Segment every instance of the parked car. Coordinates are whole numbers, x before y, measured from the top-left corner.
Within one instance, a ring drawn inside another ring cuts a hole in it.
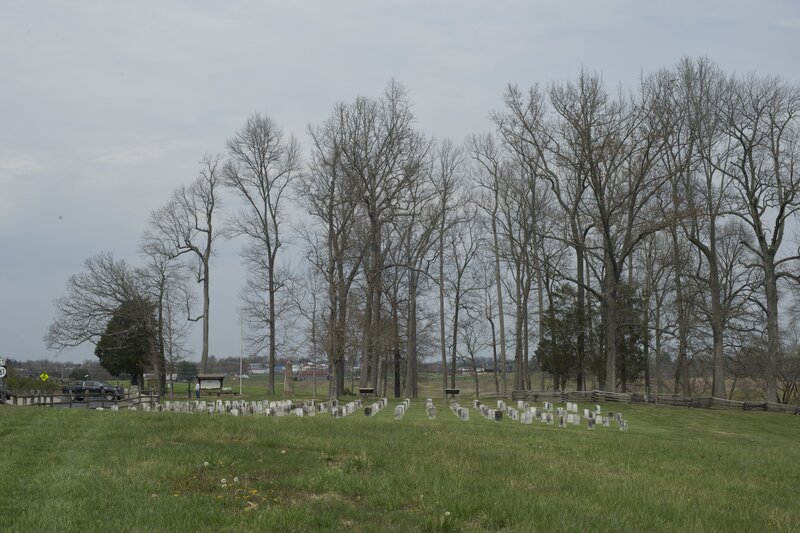
[[[75,382],[70,385],[67,385],[62,388],[62,394],[69,394],[72,400],[81,401],[88,397],[100,397],[108,401],[113,401],[121,399],[125,393],[123,387],[117,387],[102,381],[83,381],[81,382]]]

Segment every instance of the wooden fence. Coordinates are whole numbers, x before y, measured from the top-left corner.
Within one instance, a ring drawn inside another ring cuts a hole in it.
[[[795,414],[800,416],[800,406],[763,402],[745,402],[709,397],[687,397],[671,394],[623,393],[593,390],[595,391],[513,391],[512,400],[566,402],[588,402],[592,403],[611,402],[660,405],[693,408],[719,408],[745,410],[757,410]]]
[[[159,396],[150,390],[134,394],[129,393],[118,400],[109,400],[102,396],[90,396],[78,402],[72,394],[59,394],[36,391],[7,393],[6,405],[18,406],[57,407],[84,407],[91,409],[100,407],[105,408],[115,405],[120,408],[135,407],[150,403],[151,407],[159,403]]]

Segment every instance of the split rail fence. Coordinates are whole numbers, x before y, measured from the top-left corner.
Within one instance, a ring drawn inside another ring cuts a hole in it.
[[[153,392],[144,391],[139,393],[127,394],[117,400],[111,400],[101,396],[90,396],[78,401],[72,394],[50,393],[35,391],[30,391],[26,393],[15,393],[7,392],[6,404],[14,406],[66,407],[105,408],[115,405],[121,408],[132,406],[136,407],[149,403],[151,407],[159,403],[159,396]]]
[[[694,408],[719,408],[745,410],[756,410],[786,413],[800,415],[800,407],[778,403],[737,401],[711,397],[687,397],[679,395],[666,394],[623,393],[593,390],[594,391],[513,391],[512,400],[537,401],[572,402],[589,402],[593,403],[612,402],[635,404],[647,404]]]

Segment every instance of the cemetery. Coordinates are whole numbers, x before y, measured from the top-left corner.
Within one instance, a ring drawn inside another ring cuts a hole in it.
[[[187,398],[94,408],[1,407],[3,439],[14,453],[0,467],[7,490],[0,492],[0,506],[9,511],[11,530],[51,530],[65,522],[68,530],[91,530],[91,516],[120,516],[111,521],[122,530],[132,522],[156,527],[238,529],[405,531],[412,530],[530,530],[531,523],[548,530],[763,530],[792,530],[800,518],[793,494],[800,471],[800,417],[774,413],[599,402],[501,398],[399,399],[362,395],[335,401],[316,399]],[[71,494],[91,478],[110,490],[91,504]],[[60,507],[58,500],[70,502],[68,511]]]
[[[289,416],[305,417],[323,414],[336,418],[346,417],[363,408],[363,414],[367,417],[374,417],[390,404],[388,398],[381,398],[366,406],[361,398],[349,402],[305,400],[249,401],[244,400],[184,401],[166,401],[162,403],[143,403],[122,408],[131,411],[184,413],[188,414],[245,416],[249,415],[274,417]],[[592,431],[598,422],[603,426],[611,428],[611,420],[620,431],[628,431],[628,421],[620,412],[608,411],[604,416],[600,405],[595,405],[593,409],[583,408],[583,420],[578,413],[578,404],[567,402],[565,408],[559,407],[554,410],[552,402],[544,402],[539,408],[519,399],[514,408],[501,400],[496,400],[496,408],[491,408],[477,399],[472,402],[473,410],[488,420],[499,422],[506,420],[529,425],[536,421],[551,426],[557,418],[560,428],[585,425]],[[469,409],[460,405],[456,400],[451,400],[448,407],[461,421],[469,421]],[[394,420],[401,421],[412,402],[407,397],[394,408]],[[436,403],[429,397],[425,402],[425,412],[428,419],[436,420]],[[120,409],[119,405],[111,405],[108,409],[117,413]],[[96,411],[103,411],[105,407],[95,407]]]
[[[46,0],[3,5],[3,143],[0,147],[0,213],[4,260],[0,266],[0,532],[188,531],[193,532],[613,532],[800,531],[800,64],[794,54],[800,34],[800,2],[174,2],[57,2]]]

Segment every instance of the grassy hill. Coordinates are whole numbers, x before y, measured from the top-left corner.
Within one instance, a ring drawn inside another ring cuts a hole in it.
[[[603,409],[621,409],[630,424],[628,433],[613,427],[587,431],[585,424],[564,429],[535,422],[530,426],[511,421],[489,422],[472,409],[468,423],[458,420],[440,400],[437,420],[427,420],[422,402],[415,402],[402,421],[393,421],[391,400],[388,408],[370,419],[358,412],[346,418],[247,417],[0,407],[0,440],[4,452],[0,467],[0,530],[17,531],[456,531],[587,531],[796,531],[800,520],[797,493],[800,481],[800,417],[759,412],[718,411],[608,404]]]

